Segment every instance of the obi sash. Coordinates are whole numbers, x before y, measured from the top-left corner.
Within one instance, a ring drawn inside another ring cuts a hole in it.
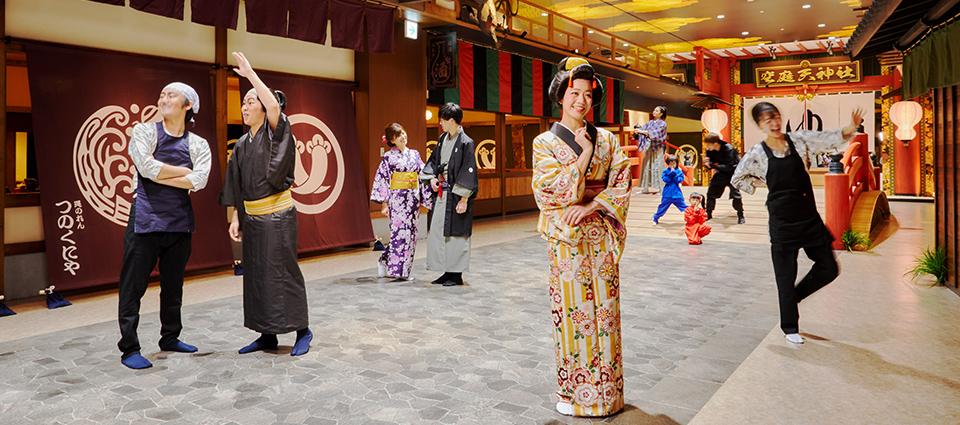
[[[395,172],[391,174],[390,190],[410,189],[414,189],[418,188],[418,172]]]
[[[244,201],[244,206],[246,214],[256,216],[268,215],[277,212],[282,211],[293,206],[291,191],[292,190],[288,189],[284,191],[258,200],[250,201]]]

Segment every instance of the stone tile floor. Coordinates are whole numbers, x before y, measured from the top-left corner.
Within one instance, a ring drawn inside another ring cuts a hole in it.
[[[314,342],[309,354],[296,358],[288,356],[294,335],[280,336],[280,350],[239,356],[235,351],[257,335],[243,327],[240,295],[183,307],[183,340],[201,348],[196,355],[158,352],[155,346],[159,329],[156,313],[143,315],[139,332],[144,355],[155,364],[150,370],[132,371],[120,365],[116,344],[119,334],[115,320],[0,343],[0,423],[5,424],[295,424],[481,424],[686,423],[777,322],[744,310],[772,288],[772,269],[767,245],[727,243],[690,246],[683,240],[630,236],[621,264],[623,344],[627,411],[606,419],[567,418],[554,411],[556,384],[546,278],[546,244],[538,236],[473,249],[472,271],[465,274],[466,286],[446,288],[428,283],[435,277],[418,258],[412,283],[376,278],[376,268],[307,282]],[[743,354],[710,353],[725,326]]]

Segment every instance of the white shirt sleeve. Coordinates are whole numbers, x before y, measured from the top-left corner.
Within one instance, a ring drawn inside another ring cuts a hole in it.
[[[192,191],[198,191],[202,189],[206,186],[211,168],[212,155],[206,140],[190,132],[189,139],[189,147],[191,159],[193,166],[192,173],[185,176],[193,185]]]
[[[803,130],[789,133],[792,140],[807,169],[809,169],[811,164],[815,162],[815,156],[820,153],[830,152],[836,149],[845,149],[845,144],[850,140],[844,138],[842,133],[843,127],[830,131],[815,131]]]
[[[762,143],[758,143],[749,149],[740,161],[731,180],[731,184],[741,190],[749,194],[754,194],[757,182],[765,182],[765,179],[768,167],[768,159],[763,149]]]
[[[164,164],[154,159],[153,154],[157,147],[156,125],[152,124],[144,124],[142,123],[135,126],[131,137],[128,152],[138,172],[145,177],[151,179],[156,179]]]

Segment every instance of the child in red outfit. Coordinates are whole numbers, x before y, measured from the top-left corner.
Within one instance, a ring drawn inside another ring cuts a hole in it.
[[[706,224],[707,218],[706,212],[702,207],[703,195],[695,192],[689,196],[690,206],[684,212],[685,224],[685,232],[688,238],[689,244],[702,244],[701,238],[709,234],[711,230],[710,226]]]

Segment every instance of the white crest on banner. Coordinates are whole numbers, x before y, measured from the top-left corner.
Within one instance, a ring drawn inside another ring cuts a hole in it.
[[[430,157],[438,142],[435,140],[431,140],[426,143],[425,153],[425,157],[428,158]]]
[[[139,105],[133,104],[127,109],[117,105],[104,106],[95,112],[84,122],[76,136],[73,152],[73,168],[76,181],[83,197],[98,214],[117,225],[126,226],[133,196],[133,181],[136,171],[127,151],[133,127],[140,122],[147,123],[161,121],[156,105],[149,105],[141,109]]]
[[[323,121],[309,114],[296,114],[289,117],[292,129],[298,125],[307,125],[313,129],[305,134],[312,134],[311,140],[304,142],[295,138],[296,151],[295,182],[291,192],[303,196],[326,194],[321,200],[309,203],[295,196],[293,199],[298,211],[305,214],[318,214],[325,211],[335,204],[341,193],[345,179],[344,158],[340,145],[335,135]],[[331,160],[336,164],[336,176],[332,176],[328,176]],[[324,185],[330,177],[334,179],[332,185]]]
[[[476,146],[475,155],[475,161],[480,169],[496,170],[496,141],[489,139],[485,139]]]

